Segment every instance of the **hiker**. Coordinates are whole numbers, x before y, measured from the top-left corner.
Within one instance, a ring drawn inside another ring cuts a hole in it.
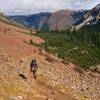
[[[36,60],[32,60],[31,64],[30,65],[30,72],[32,72],[34,76],[34,79],[36,79],[36,72],[38,67],[36,63]]]

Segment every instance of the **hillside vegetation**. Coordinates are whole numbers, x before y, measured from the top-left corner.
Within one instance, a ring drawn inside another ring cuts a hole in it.
[[[38,32],[38,34],[37,35],[43,38],[44,40],[45,38],[45,43],[42,44],[41,46],[42,46],[48,51],[52,53],[56,54],[60,57],[68,61],[68,60],[71,61],[76,64],[80,66],[85,68],[89,68],[91,66],[94,66],[94,68],[96,67],[93,65],[99,64],[100,62],[100,30],[99,26],[100,26],[99,24],[96,25],[86,26],[81,29],[77,31],[73,30],[73,32],[69,31],[70,30],[64,31],[48,31],[47,34],[42,31]]]

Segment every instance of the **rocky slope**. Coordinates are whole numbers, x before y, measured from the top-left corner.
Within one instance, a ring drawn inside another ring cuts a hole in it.
[[[76,27],[74,28],[78,29],[86,25],[94,25],[100,23],[100,4],[99,4],[92,9],[86,12],[83,16],[75,25]]]
[[[61,30],[66,29],[71,26],[75,23],[81,18],[85,11],[77,11],[65,10],[61,10],[53,13],[42,13],[30,15],[25,16],[23,15],[24,16],[18,15],[20,16],[14,15],[16,16],[10,16],[10,18],[18,22],[22,23],[26,26],[34,28],[48,30],[48,29],[53,30],[57,29]]]
[[[44,40],[35,36],[33,36],[33,37],[24,33],[29,32],[29,30],[22,29],[5,23],[0,22],[0,92],[0,100],[70,100],[75,100],[72,96],[63,94],[54,89],[52,89],[46,85],[42,83],[39,83],[42,81],[35,81],[31,74],[29,70],[29,65],[31,62],[31,61],[33,58],[37,60],[37,62],[39,62],[38,58],[40,58],[40,61],[42,61],[42,57],[39,57],[38,51],[39,52],[38,48],[31,45],[29,41],[31,40],[35,43],[40,44],[38,43],[44,42]],[[22,78],[18,76],[19,74],[19,72],[23,72],[23,74],[29,79],[26,81],[22,79]]]
[[[52,13],[52,14],[48,21],[49,29],[52,30],[59,29],[60,30],[64,30],[70,27],[80,19],[84,12],[85,11],[75,11],[65,10],[61,10],[59,11],[58,11],[54,13]]]

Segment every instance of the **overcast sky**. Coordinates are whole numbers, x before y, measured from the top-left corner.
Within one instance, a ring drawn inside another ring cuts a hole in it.
[[[52,12],[62,9],[68,9],[66,8],[70,9],[74,9],[72,10],[79,9],[89,9],[93,7],[99,3],[100,3],[100,0],[0,0],[0,12],[2,12],[6,14],[30,14],[42,12],[48,12],[48,11]]]

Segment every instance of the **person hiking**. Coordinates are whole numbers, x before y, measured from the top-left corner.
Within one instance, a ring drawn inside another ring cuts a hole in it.
[[[36,62],[37,61],[33,59],[30,65],[30,72],[32,72],[34,76],[34,79],[36,79],[36,72],[38,68],[38,66]]]

